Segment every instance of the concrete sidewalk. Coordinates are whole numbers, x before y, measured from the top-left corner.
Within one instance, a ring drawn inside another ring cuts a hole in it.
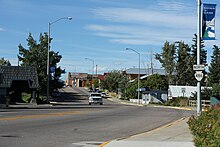
[[[192,134],[191,134],[187,123],[188,119],[189,118],[183,118],[181,119],[161,127],[148,132],[132,136],[128,138],[124,139],[118,139],[103,143],[103,144],[98,147],[123,147],[144,147],[148,146],[153,147],[161,147],[159,146],[166,147],[194,147],[193,138]]]

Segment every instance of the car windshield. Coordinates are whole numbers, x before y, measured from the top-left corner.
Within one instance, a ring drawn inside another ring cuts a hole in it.
[[[101,97],[101,94],[97,94],[99,93],[95,94],[91,94],[92,97]]]

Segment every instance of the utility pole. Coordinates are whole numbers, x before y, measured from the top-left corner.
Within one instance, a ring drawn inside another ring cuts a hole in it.
[[[153,65],[152,52],[152,48],[151,50],[151,73],[153,76]]]
[[[98,65],[96,63],[96,78],[98,78],[97,72],[98,68]]]

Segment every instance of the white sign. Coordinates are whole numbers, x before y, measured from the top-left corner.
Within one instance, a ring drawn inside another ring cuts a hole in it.
[[[196,71],[195,76],[195,78],[198,80],[196,81],[201,81],[203,78],[203,72],[201,71]]]
[[[203,71],[205,69],[205,65],[193,65],[193,70],[196,71]]]
[[[146,88],[140,88],[139,91],[146,91]],[[138,89],[135,90],[138,91]]]

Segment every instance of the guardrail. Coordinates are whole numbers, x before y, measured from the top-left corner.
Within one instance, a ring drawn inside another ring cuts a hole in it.
[[[210,107],[211,106],[210,102],[212,101],[208,100],[201,100],[202,106],[203,107]],[[189,106],[192,107],[196,107],[197,105],[197,100],[189,100]]]

